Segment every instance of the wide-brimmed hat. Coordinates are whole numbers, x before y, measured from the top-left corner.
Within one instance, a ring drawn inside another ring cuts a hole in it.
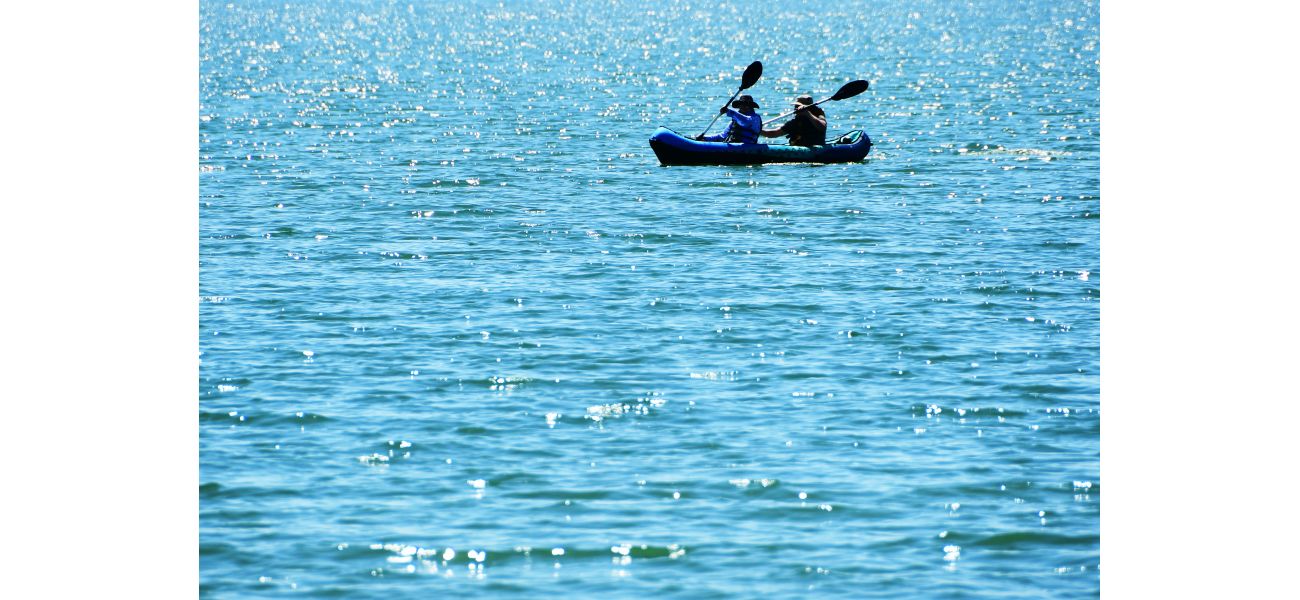
[[[757,109],[761,107],[753,100],[751,95],[741,95],[739,98],[732,102],[731,106],[735,108],[741,108],[748,106]]]
[[[801,104],[806,106],[814,104],[813,98],[809,95],[801,95],[796,98],[795,101],[796,104]]]

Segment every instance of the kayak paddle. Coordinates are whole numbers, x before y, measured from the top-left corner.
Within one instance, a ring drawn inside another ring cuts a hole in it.
[[[848,83],[843,86],[832,96],[808,106],[815,106],[828,101],[836,101],[850,98],[859,94],[868,89],[869,83],[865,80],[856,80]],[[777,116],[765,122],[769,123],[787,117],[796,113],[798,110]]]
[[[762,72],[762,65],[760,61],[754,61],[744,70],[740,87],[727,102],[728,106],[738,96],[740,92],[752,86],[761,78]],[[722,113],[718,113],[699,137],[704,136]]]

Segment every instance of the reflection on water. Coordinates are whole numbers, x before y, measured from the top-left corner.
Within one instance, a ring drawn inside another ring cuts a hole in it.
[[[789,6],[647,2],[317,3],[281,0],[200,3],[200,303],[201,585],[207,596],[448,594],[453,595],[853,595],[1096,596],[1099,584],[1099,223],[1098,5],[1090,2],[805,2]],[[764,76],[749,92],[774,117],[796,95],[828,96],[850,79],[869,79],[870,91],[825,106],[834,133],[863,128],[877,144],[864,164],[661,168],[646,141],[657,126],[702,131],[752,60],[763,60]]]

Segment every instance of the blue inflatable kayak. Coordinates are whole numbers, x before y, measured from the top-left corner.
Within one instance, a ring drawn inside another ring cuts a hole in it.
[[[748,144],[717,142],[704,142],[685,137],[665,127],[660,127],[648,141],[663,166],[686,165],[746,165],[783,162],[832,163],[859,162],[866,157],[872,145],[870,138],[862,130],[856,130],[829,141],[826,145],[808,147],[784,145]]]

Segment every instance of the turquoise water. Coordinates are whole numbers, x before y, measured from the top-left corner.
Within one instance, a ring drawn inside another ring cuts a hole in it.
[[[200,584],[203,597],[577,596],[1078,598],[1099,594],[1099,34],[1096,2],[802,2],[790,13],[766,5],[677,2],[314,3],[280,1],[200,4]],[[861,165],[661,168],[645,141],[657,126],[702,132],[752,60],[764,61],[764,77],[749,91],[771,117],[804,92],[824,99],[850,79],[870,79],[870,91],[826,106],[832,135],[862,128],[878,144]]]

